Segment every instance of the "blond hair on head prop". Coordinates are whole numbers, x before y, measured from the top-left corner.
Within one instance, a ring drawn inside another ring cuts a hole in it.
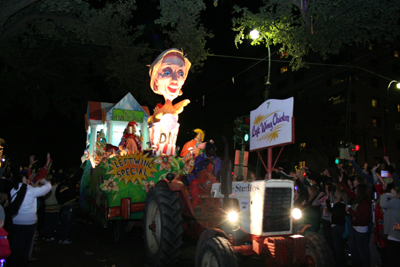
[[[183,52],[176,48],[172,48],[162,52],[152,63],[150,66],[149,72],[150,80],[150,86],[154,93],[160,94],[158,91],[157,87],[155,84],[158,72],[158,70],[163,60],[167,55],[171,55],[171,54],[181,58],[184,62],[187,69],[187,70],[184,75],[184,79],[186,79],[189,70],[191,66],[191,62],[184,56]]]

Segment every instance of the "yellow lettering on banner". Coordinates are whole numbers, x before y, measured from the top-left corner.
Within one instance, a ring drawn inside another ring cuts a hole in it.
[[[154,158],[148,157],[148,154],[143,154],[143,152],[139,152],[141,153],[131,155],[123,156],[117,156],[112,159],[113,163],[109,165],[112,169],[106,174],[111,174],[120,181],[124,180],[127,185],[129,181],[133,184],[137,182],[141,183],[143,180],[147,180],[148,177],[154,177],[153,173],[157,171],[153,162]],[[117,161],[119,164],[118,166]]]

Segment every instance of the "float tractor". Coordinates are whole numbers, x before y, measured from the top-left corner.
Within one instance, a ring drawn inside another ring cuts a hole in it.
[[[301,210],[293,208],[294,188],[294,181],[284,180],[265,180],[248,183],[238,182],[232,182],[230,161],[226,158],[222,163],[220,183],[207,184],[199,196],[200,204],[193,207],[190,191],[190,187],[184,177],[171,174],[167,175],[167,179],[161,180],[149,191],[146,200],[143,222],[144,238],[147,257],[151,266],[175,266],[178,262],[183,241],[183,236],[197,239],[195,266],[200,267],[214,266],[225,267],[233,267],[238,266],[238,259],[258,254],[264,256],[259,258],[267,260],[266,266],[333,266],[332,252],[324,239],[316,233],[306,231],[307,226],[294,227],[295,220],[301,218]],[[228,155],[227,150],[225,143],[225,155]]]

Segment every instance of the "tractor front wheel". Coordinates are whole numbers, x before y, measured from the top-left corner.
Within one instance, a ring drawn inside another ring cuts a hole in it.
[[[202,242],[200,249],[199,257],[196,261],[196,266],[205,267],[237,267],[236,257],[234,253],[231,245],[227,239],[219,236],[215,236],[207,239]]]
[[[306,260],[305,265],[311,267],[333,267],[334,262],[332,252],[324,238],[318,234],[314,232],[305,232],[304,236],[306,240]]]
[[[151,266],[176,266],[176,264],[179,259],[181,247],[183,243],[182,238],[183,234],[181,208],[179,203],[179,199],[176,192],[171,191],[165,183],[158,183],[155,187],[151,187],[147,195],[144,212],[143,223],[144,240],[147,257]]]

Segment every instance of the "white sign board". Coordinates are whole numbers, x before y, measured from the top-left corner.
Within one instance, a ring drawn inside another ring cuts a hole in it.
[[[293,114],[293,97],[284,100],[272,99],[267,100],[256,109],[250,112],[250,151],[253,151],[290,143],[294,143]]]

